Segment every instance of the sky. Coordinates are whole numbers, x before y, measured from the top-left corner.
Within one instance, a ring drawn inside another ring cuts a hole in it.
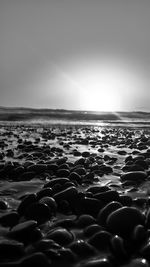
[[[114,0],[0,0],[0,106],[17,107],[50,108],[84,110],[109,111],[150,111],[150,0]]]

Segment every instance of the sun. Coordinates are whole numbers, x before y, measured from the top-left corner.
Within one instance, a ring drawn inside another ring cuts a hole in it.
[[[56,66],[56,74],[54,82],[54,91],[58,93],[58,96],[60,96],[60,87],[61,89],[61,93],[63,97],[59,98],[62,103],[63,108],[65,103],[67,108],[72,109],[76,109],[94,111],[110,111],[115,112],[124,110],[124,106],[125,107],[131,106],[131,100],[134,93],[138,85],[138,81],[137,76],[134,75],[134,71],[128,65],[115,61],[106,61],[108,60],[96,63],[90,62],[87,64],[81,62],[77,64],[73,63],[68,64],[63,67]]]
[[[122,105],[121,92],[126,83],[126,78],[122,75],[120,71],[119,72],[113,69],[110,70],[108,67],[107,69],[104,68],[100,70],[93,70],[95,71],[89,70],[81,73],[83,74],[78,76],[78,83],[82,89],[81,88],[81,93],[82,105],[83,105],[85,109],[97,111],[113,111],[120,110]]]

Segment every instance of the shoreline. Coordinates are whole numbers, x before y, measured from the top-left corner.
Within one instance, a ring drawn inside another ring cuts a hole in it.
[[[1,124],[0,131],[1,135],[0,142],[0,187],[0,250],[5,251],[0,261],[8,267],[10,263],[17,267],[29,266],[25,263],[31,264],[33,260],[39,261],[46,266],[61,267],[62,263],[67,267],[92,267],[96,264],[104,264],[98,254],[102,254],[107,266],[131,267],[136,258],[140,265],[140,258],[148,260],[145,251],[148,245],[150,225],[149,221],[150,185],[150,128],[119,126],[67,125],[40,125],[9,122]],[[142,230],[142,241],[137,232]],[[14,253],[8,252],[8,247],[14,251]],[[134,246],[134,251],[130,247],[130,243]],[[119,242],[117,250],[115,242]],[[127,246],[123,247],[125,242]]]

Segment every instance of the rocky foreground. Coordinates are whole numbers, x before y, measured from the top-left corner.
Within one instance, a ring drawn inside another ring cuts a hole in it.
[[[150,266],[150,142],[150,129],[117,128],[54,126],[55,127],[31,125],[14,125],[1,125],[0,132],[0,229],[0,266],[29,267],[29,266],[58,267],[64,266],[69,267],[146,267]]]

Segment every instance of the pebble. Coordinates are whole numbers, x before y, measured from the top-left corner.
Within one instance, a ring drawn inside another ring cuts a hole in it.
[[[110,241],[112,237],[112,234],[106,231],[102,230],[103,231],[100,231],[96,233],[92,236],[89,238],[88,242],[93,246],[100,250],[107,250],[110,245]]]
[[[47,196],[44,197],[39,200],[39,204],[40,203],[46,204],[49,208],[51,212],[55,214],[57,209],[57,204],[54,198]]]
[[[71,243],[69,247],[73,252],[74,253],[79,257],[84,258],[82,257],[87,257],[87,256],[89,257],[95,255],[96,251],[94,247],[87,242],[81,239],[81,240],[79,239]]]
[[[95,218],[93,216],[85,214],[83,214],[78,217],[80,218],[78,218],[76,223],[77,227],[79,227],[83,228],[92,224],[96,222]]]
[[[8,203],[5,201],[4,200],[0,200],[0,210],[6,210],[8,207]]]
[[[8,124],[7,126],[1,125],[0,158],[0,177],[1,181],[0,218],[0,267],[13,267],[48,266],[59,267],[63,266],[70,267],[140,267],[148,267],[150,262],[150,215],[148,190],[150,174],[149,128],[139,129],[116,127],[104,127],[74,126],[60,127],[18,125]]]
[[[66,169],[59,169],[57,172],[57,176],[60,177],[68,177],[70,175],[70,171]]]
[[[18,213],[14,211],[15,212],[11,211],[13,212],[9,212],[4,214],[0,216],[0,224],[6,227],[12,227],[16,225],[19,221],[19,215]]]
[[[23,243],[13,240],[2,239],[1,241],[0,239],[0,260],[5,259],[5,260],[16,259],[20,256],[20,257],[24,255],[24,247]]]
[[[103,207],[98,214],[97,219],[97,220],[99,224],[104,226],[106,225],[106,221],[109,215],[114,211],[122,207],[122,204],[120,202],[112,201],[112,202]]]
[[[125,249],[124,241],[123,238],[117,235],[116,235],[112,237],[111,242],[111,247],[112,251],[116,258],[119,258],[120,261],[120,259],[124,260],[128,258],[128,255],[126,250]]]
[[[72,242],[74,239],[74,238],[73,234],[64,228],[60,228],[52,230],[51,231],[47,233],[46,237],[49,239],[51,239],[58,243],[59,244],[63,246],[65,246]]]
[[[130,180],[138,182],[139,181],[144,181],[147,177],[147,176],[146,172],[140,171],[131,171],[133,172],[128,172],[122,175],[121,176],[121,180],[123,181]]]
[[[84,229],[84,232],[85,236],[90,237],[97,233],[98,232],[102,230],[104,230],[100,225],[96,224],[92,224],[88,226]]]
[[[30,236],[33,231],[36,227],[37,226],[37,222],[33,220],[29,220],[27,221],[26,221],[22,223],[20,223],[13,227],[8,234],[8,236],[17,240],[19,240],[23,241],[27,239],[27,240],[30,239]]]
[[[132,237],[135,242],[135,244],[140,244],[140,245],[147,239],[148,235],[146,230],[144,226],[142,225],[139,225],[135,226],[135,227],[132,234],[133,237]]]
[[[149,261],[150,261],[150,242],[149,242],[143,246],[140,252],[143,257]]]
[[[114,211],[108,216],[106,224],[107,224],[107,228],[112,232],[116,234],[120,234],[122,237],[122,235],[129,236],[133,230],[135,226],[139,225],[139,224],[143,225],[144,223],[144,217],[142,213],[137,209],[133,207],[122,207]]]
[[[49,188],[44,188],[40,190],[40,191],[36,193],[36,197],[37,195],[36,199],[39,200],[42,198],[47,196],[50,197],[52,196],[52,191],[53,193],[52,188],[48,187]]]
[[[38,222],[39,224],[43,223],[51,218],[52,214],[51,210],[50,209],[47,204],[42,203],[38,202],[36,202],[32,204],[26,209],[25,216],[27,219],[34,220]]]
[[[75,208],[76,214],[86,214],[90,215],[94,217],[96,217],[99,211],[102,207],[103,205],[101,201],[93,197],[94,198],[85,197],[83,196],[82,198],[77,200],[75,204]]]
[[[53,188],[53,186],[57,184],[61,184],[61,185],[66,183],[67,182],[71,181],[67,178],[63,178],[65,177],[61,178],[57,178],[53,179],[44,185],[44,188],[51,187],[49,188]]]
[[[26,211],[26,210],[29,206],[30,205],[36,201],[36,194],[30,194],[26,196],[25,197],[21,202],[18,207],[17,211],[19,214],[20,215],[24,215]]]
[[[119,201],[119,193],[117,191],[113,190],[111,190],[101,193],[94,194],[94,196],[95,198],[100,200],[101,202],[106,204],[111,202],[114,201]]]

